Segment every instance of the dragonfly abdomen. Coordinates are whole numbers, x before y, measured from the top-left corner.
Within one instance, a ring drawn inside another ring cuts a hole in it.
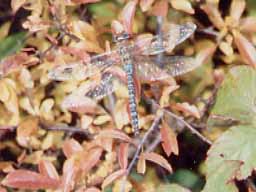
[[[129,97],[129,107],[131,119],[131,123],[134,131],[134,134],[137,135],[139,134],[139,121],[138,117],[137,108],[135,86],[133,78],[133,73],[126,71],[127,78],[127,82]],[[127,69],[128,68],[133,67],[132,64],[126,64]]]

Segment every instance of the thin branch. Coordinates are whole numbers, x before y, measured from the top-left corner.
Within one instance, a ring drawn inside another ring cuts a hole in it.
[[[145,142],[152,131],[156,129],[157,125],[158,126],[161,119],[163,115],[163,113],[160,114],[155,117],[154,121],[151,126],[144,135],[139,144],[134,155],[132,160],[129,165],[127,169],[127,171],[126,175],[130,175],[129,174],[134,165]]]
[[[154,140],[147,148],[145,151],[147,152],[151,152],[155,150],[156,147],[157,149],[157,147],[161,142],[162,139],[160,134],[158,131],[157,136]]]
[[[165,109],[163,109],[165,113],[179,121],[185,125],[192,133],[196,135],[203,141],[210,145],[212,145],[212,142],[208,139],[205,137],[193,127],[187,122],[183,119],[183,117],[177,115]],[[147,101],[156,106],[158,107],[156,108],[161,108],[159,104],[157,104],[154,100],[150,99],[146,99],[146,101]]]
[[[85,135],[90,139],[93,139],[95,135],[90,133],[88,130],[83,129],[76,127],[72,126],[60,125],[48,125],[41,122],[40,121],[40,125],[43,129],[47,130],[56,131],[62,131],[72,133],[79,133]]]

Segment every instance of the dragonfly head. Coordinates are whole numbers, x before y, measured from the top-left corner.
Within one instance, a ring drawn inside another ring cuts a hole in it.
[[[117,35],[113,35],[113,42],[120,42],[131,38],[130,34],[124,32],[122,33]]]

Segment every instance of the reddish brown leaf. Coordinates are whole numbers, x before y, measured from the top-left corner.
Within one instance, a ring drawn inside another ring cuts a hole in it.
[[[240,29],[242,32],[249,33],[255,33],[256,31],[256,17],[250,16],[252,17],[247,17],[243,19],[241,19],[240,25]]]
[[[159,16],[166,17],[168,13],[168,1],[166,0],[158,0],[154,5],[151,11],[150,12],[151,14],[155,16]]]
[[[8,191],[4,188],[0,186],[0,192],[6,192]]]
[[[119,139],[126,142],[131,143],[135,145],[136,145],[132,139],[127,135],[123,132],[119,130],[115,129],[112,129],[108,130],[104,130],[100,132],[97,136],[97,137],[108,138]]]
[[[70,140],[66,140],[63,145],[62,148],[64,155],[68,158],[69,158],[74,154],[78,152],[82,152],[83,150],[82,146],[75,140],[73,139],[68,139]]]
[[[41,174],[50,178],[58,180],[60,179],[58,174],[57,171],[54,166],[50,161],[42,160],[39,163],[38,167],[39,169],[40,174]]]
[[[74,47],[62,46],[61,49],[64,53],[73,55],[73,56],[77,57],[77,59],[81,60],[86,62],[86,61],[90,60],[90,57],[85,50]]]
[[[162,121],[162,126],[160,130],[162,142],[162,146],[167,156],[170,156],[172,152],[176,155],[178,155],[179,151],[178,150],[178,145],[175,133],[174,132],[165,121]]]
[[[42,175],[35,172],[30,171],[26,170],[16,170],[8,174],[2,182],[3,185],[10,187],[22,189],[34,189],[32,190],[51,188],[57,188],[59,185],[59,180],[53,179]]]
[[[172,105],[172,109],[173,108],[186,114],[189,115],[193,116],[199,119],[200,118],[200,114],[198,109],[193,105],[188,104],[190,103],[185,102],[183,103],[176,103]]]
[[[156,153],[152,152],[148,152],[150,153],[142,153],[144,159],[145,158],[147,160],[151,161],[161,166],[166,169],[171,173],[172,173],[172,168],[166,159],[165,159],[160,155]]]
[[[103,149],[99,147],[94,147],[96,148],[93,148],[88,152],[83,153],[81,156],[81,158],[80,167],[84,174],[85,173],[86,173],[90,171],[100,160],[101,155],[103,151]]]
[[[141,9],[143,12],[148,11],[151,7],[154,1],[155,0],[140,0],[140,5]]]
[[[119,170],[109,175],[103,182],[101,188],[102,186],[102,190],[103,189],[110,184],[115,180],[121,177],[126,174],[126,170],[120,169],[122,170]]]
[[[125,32],[130,33],[128,34],[132,34],[132,26],[134,18],[137,2],[138,1],[133,0],[131,1],[130,1],[126,4],[121,13],[119,17],[119,18],[122,23],[124,27]]]
[[[118,161],[121,168],[122,169],[126,169],[128,164],[128,152],[129,144],[127,143],[121,143],[119,148]]]
[[[84,191],[83,192],[102,192],[98,188],[94,187],[89,188]],[[81,192],[82,192],[82,191]]]
[[[237,31],[233,31],[234,39],[236,45],[242,58],[251,65],[251,66],[256,67],[256,50],[252,43],[247,40],[242,34]]]
[[[216,27],[221,30],[225,27],[225,23],[221,16],[221,15],[218,9],[217,5],[213,4],[205,4],[200,7],[208,16],[210,20],[214,25]]]
[[[63,192],[70,192],[74,187],[75,186],[75,182],[76,176],[78,172],[78,167],[74,158],[69,158],[71,159],[66,160],[63,166],[63,170],[62,181],[61,185],[62,189]]]

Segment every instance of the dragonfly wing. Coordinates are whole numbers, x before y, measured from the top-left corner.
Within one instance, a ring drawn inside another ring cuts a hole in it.
[[[102,76],[102,78],[98,85],[96,85],[93,89],[89,90],[86,94],[86,96],[91,98],[95,100],[99,100],[115,91],[116,90],[116,86],[114,86],[114,82],[116,81],[121,82],[119,78],[111,73],[104,73]]]
[[[162,52],[171,52],[176,46],[184,41],[190,36],[193,34],[196,28],[196,25],[192,23],[186,23],[181,25],[175,24],[168,24],[165,31],[164,31],[162,36],[156,35],[157,36],[144,35],[137,39],[135,43],[136,51],[140,52],[143,55],[153,55],[158,54]]]
[[[193,57],[180,56],[166,56],[162,57],[160,64],[157,58],[158,57],[147,56],[149,57],[145,57],[139,56],[141,57],[136,57],[136,61],[138,73],[139,77],[144,81],[155,81],[164,79],[169,77],[170,76],[176,76],[184,74],[193,70],[197,67],[199,66],[199,65]]]
[[[109,67],[120,63],[120,59],[118,56],[117,51],[111,51],[113,52],[109,52],[91,57],[89,61],[85,63],[81,62],[78,62],[65,65],[61,65],[56,67],[49,72],[48,75],[50,79],[61,81],[78,80],[83,80],[87,78],[96,74],[100,73],[105,70]]]

